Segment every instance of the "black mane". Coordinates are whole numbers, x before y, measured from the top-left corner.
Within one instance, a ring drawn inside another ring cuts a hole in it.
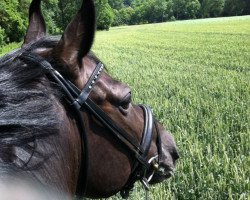
[[[9,152],[4,150],[12,146],[24,148],[27,144],[34,143],[39,138],[48,137],[53,134],[57,134],[59,132],[60,118],[57,114],[58,113],[55,106],[55,101],[59,101],[62,95],[57,88],[55,90],[56,85],[49,81],[45,74],[47,73],[45,69],[35,65],[25,63],[19,59],[19,55],[26,51],[32,51],[38,48],[49,48],[54,46],[58,40],[57,38],[44,38],[36,42],[23,48],[14,51],[0,58],[0,148],[1,150],[0,155],[0,163],[5,161],[1,157],[5,157],[1,153]],[[4,155],[7,157],[11,157],[11,155]],[[23,163],[25,166],[27,163]]]
[[[39,152],[36,152],[35,145],[37,139],[41,139],[59,133],[61,122],[59,114],[58,114],[55,101],[66,104],[59,86],[51,81],[49,79],[46,75],[48,73],[47,69],[41,68],[40,66],[25,62],[20,59],[20,54],[28,52],[32,52],[38,49],[45,48],[53,48],[58,43],[59,39],[58,37],[45,37],[33,43],[19,49],[15,50],[0,58],[0,151],[0,165],[7,163],[7,169],[14,166],[8,164],[12,162],[11,160],[4,160],[3,157],[12,158],[14,153],[9,151],[10,147],[17,147],[29,152],[31,157],[36,153],[38,157],[41,157],[41,163],[48,158],[48,155],[40,155]],[[48,61],[55,64],[52,66],[66,76],[68,75],[67,71],[63,71],[54,60]],[[94,53],[90,52],[87,56],[97,63],[101,61],[96,57]],[[19,160],[18,168],[28,167],[29,159],[27,162]],[[4,169],[2,165],[0,169]]]

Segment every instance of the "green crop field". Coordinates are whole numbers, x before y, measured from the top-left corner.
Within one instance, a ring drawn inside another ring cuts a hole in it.
[[[98,32],[95,44],[95,52],[107,65],[114,76],[131,86],[134,96],[134,101],[138,103],[145,103],[151,105],[156,115],[169,131],[175,136],[181,156],[179,160],[175,177],[160,185],[154,187],[150,194],[151,199],[159,200],[172,199],[189,199],[193,200],[200,199],[222,200],[227,199],[250,199],[250,159],[249,155],[250,145],[250,16],[172,22],[160,24],[113,28],[108,32]],[[139,185],[132,194],[131,199],[144,199],[144,192]]]
[[[145,103],[152,107],[156,116],[175,137],[181,157],[178,163],[176,173],[174,177],[161,184],[153,186],[149,194],[151,200],[165,200],[172,199],[183,200],[187,199],[194,200],[198,199],[205,200],[250,199],[250,83],[250,16],[243,17],[237,17],[181,21],[158,24],[122,27],[113,28],[109,31],[98,32],[95,42],[94,51],[103,61],[113,76],[131,86],[133,93],[133,98],[136,103]],[[144,199],[144,191],[139,183],[129,199],[135,200]],[[13,43],[11,47],[5,46],[0,55],[19,45]],[[119,195],[109,199],[120,199]]]

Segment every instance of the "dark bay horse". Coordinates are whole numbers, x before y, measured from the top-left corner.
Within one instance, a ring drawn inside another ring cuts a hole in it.
[[[159,183],[170,177],[173,173],[178,155],[173,137],[155,120],[149,107],[141,105],[132,105],[130,88],[124,84],[115,80],[107,74],[102,63],[90,51],[94,39],[95,27],[95,9],[92,0],[84,0],[79,11],[67,27],[60,39],[46,36],[45,22],[40,9],[41,0],[33,0],[30,7],[29,26],[22,47],[0,58],[0,195],[6,190],[7,199],[15,199],[15,195],[20,199],[71,199],[75,196],[95,198],[109,197],[120,191],[122,196],[127,197],[134,184],[138,180],[142,182],[146,189],[152,184]]]

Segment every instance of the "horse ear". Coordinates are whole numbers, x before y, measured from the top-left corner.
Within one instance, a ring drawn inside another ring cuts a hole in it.
[[[46,33],[46,27],[45,23],[41,10],[41,0],[33,0],[30,6],[29,11],[29,24],[28,28],[24,41],[23,45],[29,44],[29,43],[37,40],[44,36]]]
[[[53,51],[54,58],[60,60],[61,64],[66,65],[70,67],[75,67],[77,63],[80,67],[82,62],[82,58],[90,51],[94,38],[95,30],[95,9],[94,4],[92,0],[83,0],[82,6],[71,22],[69,24],[63,34],[63,35],[58,44]]]

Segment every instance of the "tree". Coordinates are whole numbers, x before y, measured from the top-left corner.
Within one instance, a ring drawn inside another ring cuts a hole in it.
[[[200,2],[197,0],[175,0],[174,3],[173,10],[174,8],[174,15],[176,19],[185,19],[196,18],[198,15],[199,11],[201,7]]]
[[[250,0],[243,0],[244,4],[244,9],[242,14],[246,15],[250,15]]]
[[[123,2],[125,6],[131,6],[133,1],[135,0],[124,0]]]
[[[225,0],[200,0],[201,6],[200,13],[201,17],[205,18],[206,17],[216,17],[221,16],[224,9],[225,4]]]
[[[250,14],[250,13],[244,12],[248,9],[249,10],[250,5],[250,1],[244,0],[225,0],[225,4],[223,14],[225,16],[233,16],[231,15],[235,16],[245,14]],[[248,1],[248,6],[247,4]]]
[[[162,22],[166,21],[172,17],[173,15],[173,1],[171,0],[153,0],[148,4],[147,13],[147,18],[146,16],[148,22],[153,23],[158,22]]]
[[[113,10],[108,3],[108,0],[95,0],[96,9],[97,17],[96,15],[97,23],[97,29],[104,30],[109,30],[110,27],[113,22],[114,18],[114,14]]]
[[[25,33],[27,24],[27,18],[25,21],[24,16],[27,16],[27,12],[25,8],[23,11],[23,7],[29,6],[27,1],[25,1],[21,4],[16,0],[11,0],[7,2],[5,1],[1,1],[0,4],[0,25],[6,35],[4,38],[7,42],[21,41]]]
[[[1,25],[0,27],[0,47],[5,44],[6,39],[6,35],[4,29],[1,28]]]
[[[97,14],[97,28],[103,30],[108,30],[111,25],[116,26],[121,25],[125,25],[163,22],[174,18],[181,19],[187,19],[200,17],[204,18],[209,17],[240,15],[250,14],[250,0],[94,0],[95,2]],[[0,0],[0,45],[10,42],[18,42],[22,40],[25,34],[28,23],[28,11],[31,0]],[[48,31],[53,34],[56,34],[64,30],[73,17],[77,12],[82,4],[82,0],[42,0],[42,9],[46,22]]]
[[[213,17],[217,17],[221,16],[222,13],[224,9],[225,4],[225,0],[214,0],[210,2],[210,13],[209,11],[210,15],[208,16]]]
[[[150,23],[154,23],[167,21],[169,19],[173,16],[173,1],[171,0],[148,0],[144,1],[140,0],[135,0],[132,5],[134,9],[134,13],[132,17],[131,18],[131,24]]]
[[[134,14],[134,9],[131,7],[125,7],[119,10],[114,10],[114,14],[115,14],[114,20],[112,25],[114,26],[125,25],[131,24],[131,19]]]
[[[108,0],[109,5],[114,9],[119,10],[124,7],[123,0]]]
[[[65,29],[70,22],[72,18],[77,12],[79,10],[82,3],[81,0],[73,0],[75,1],[69,0],[54,0],[57,1],[58,6],[55,6],[56,11],[54,12],[55,14],[53,18],[54,19],[56,24],[61,30],[65,30]]]
[[[173,15],[173,1],[171,0],[154,0],[150,2],[152,3],[150,5],[149,3],[148,14],[148,20],[150,23],[155,22],[164,22],[171,18]]]
[[[56,20],[56,13],[59,13],[58,2],[58,0],[45,0],[47,1],[42,1],[42,9],[44,17],[46,22],[46,26],[49,33],[51,34],[55,34],[59,33],[62,28],[63,27],[59,27]]]
[[[198,17],[201,6],[198,0],[191,0],[193,1],[188,1],[187,5],[187,9],[188,17],[189,19],[193,19]]]
[[[201,7],[200,10],[200,17],[205,18],[210,16],[210,0],[199,0],[200,2]]]
[[[134,8],[142,6],[148,3],[149,0],[132,0],[130,1],[131,7],[133,7]]]

